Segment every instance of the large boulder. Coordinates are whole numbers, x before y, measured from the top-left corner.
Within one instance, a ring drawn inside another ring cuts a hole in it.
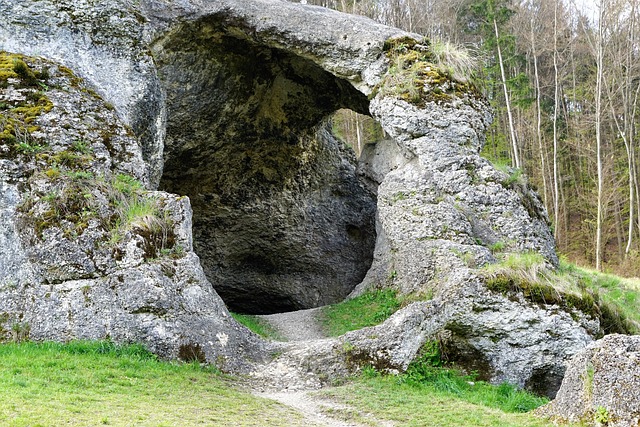
[[[604,425],[612,427],[624,427],[640,425],[640,400],[638,394],[640,387],[640,337],[611,334],[593,343],[578,353],[568,363],[568,367],[561,388],[553,401],[537,410],[538,415],[561,421],[580,422],[590,425]]]
[[[495,260],[494,251],[539,252],[551,266],[557,264],[553,239],[539,198],[518,175],[498,171],[479,155],[490,118],[488,106],[472,87],[432,64],[428,41],[361,17],[279,0],[224,0],[73,2],[3,0],[0,4],[0,49],[55,60],[50,66],[65,90],[41,81],[52,106],[33,119],[37,129],[25,128],[44,150],[6,140],[3,150],[0,263],[5,269],[0,307],[6,328],[28,329],[33,339],[109,338],[120,341],[140,340],[168,358],[188,354],[236,371],[258,360],[273,349],[233,322],[214,288],[236,309],[262,313],[320,305],[385,286],[430,300],[410,305],[377,329],[352,333],[336,341],[325,341],[283,354],[297,366],[317,365],[311,371],[327,378],[317,361],[333,358],[333,372],[346,372],[369,362],[394,370],[404,369],[428,339],[441,338],[451,355],[495,381],[506,380],[553,395],[563,371],[563,362],[600,334],[598,320],[569,308],[535,302],[489,290],[476,269]],[[375,117],[390,138],[368,148],[359,164],[329,131],[327,116],[343,107]],[[131,222],[121,229],[112,187],[152,202],[162,221]],[[122,174],[136,179],[144,189],[121,187]],[[14,79],[0,89],[3,97],[16,93]],[[56,207],[62,194],[73,204]],[[26,59],[37,71],[43,67],[37,60]],[[62,81],[69,68],[78,76]],[[59,157],[70,151],[74,161]]]

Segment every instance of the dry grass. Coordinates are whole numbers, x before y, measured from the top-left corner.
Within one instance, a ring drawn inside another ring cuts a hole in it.
[[[450,74],[453,79],[463,82],[469,82],[479,69],[481,62],[477,54],[470,50],[461,46],[452,43],[447,41],[436,41],[431,44],[431,49],[435,64],[440,70]]]

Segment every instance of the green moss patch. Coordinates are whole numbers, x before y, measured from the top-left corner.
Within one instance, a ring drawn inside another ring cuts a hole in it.
[[[48,77],[48,71],[44,68],[38,70],[32,69],[28,63],[29,59],[21,55],[0,52],[0,90],[11,88],[21,95],[11,100],[3,101],[0,107],[0,145],[5,145],[9,148],[8,152],[12,155],[31,154],[40,150],[33,150],[29,148],[37,145],[30,134],[40,129],[35,123],[38,117],[52,109],[53,105],[44,91]]]

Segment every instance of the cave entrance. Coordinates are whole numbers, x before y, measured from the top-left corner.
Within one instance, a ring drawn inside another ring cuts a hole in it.
[[[210,18],[187,24],[154,47],[154,54],[167,98],[167,132],[165,146],[165,164],[160,189],[189,196],[193,207],[194,248],[211,283],[231,310],[243,313],[266,314],[314,307],[342,300],[364,277],[372,262],[375,239],[376,196],[358,178],[355,155],[332,133],[330,116],[343,108],[362,114],[368,114],[368,99],[349,83],[330,74],[310,60],[286,51],[262,45],[244,34],[242,28],[220,24],[220,19]]]

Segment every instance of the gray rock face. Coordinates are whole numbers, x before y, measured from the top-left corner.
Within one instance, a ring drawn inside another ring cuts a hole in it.
[[[260,360],[268,353],[263,343],[234,321],[206,278],[192,248],[190,203],[187,198],[165,193],[145,190],[143,184],[147,177],[140,147],[130,130],[121,124],[114,111],[65,68],[40,59],[13,57],[27,63],[33,72],[48,71],[37,86],[19,77],[10,77],[0,95],[9,112],[3,115],[4,129],[11,123],[12,133],[3,133],[0,143],[0,214],[2,218],[0,229],[0,339],[31,340],[111,339],[117,342],[139,342],[163,357],[207,361],[228,370],[239,371],[248,369],[251,360]],[[35,96],[41,87],[48,87],[44,95]]]
[[[375,150],[387,154],[364,162],[361,173],[378,182],[378,242],[374,264],[359,290],[393,279],[404,293],[419,291],[434,278],[465,265],[470,267],[482,265],[493,260],[490,247],[500,245],[501,250],[517,252],[538,251],[555,266],[557,261],[546,215],[539,199],[526,185],[509,181],[509,177],[492,166],[478,154],[484,142],[484,132],[490,118],[482,102],[468,96],[445,105],[430,104],[424,109],[392,97],[378,97],[371,102],[371,111],[394,140],[381,142]],[[423,256],[443,250],[449,253],[449,257]],[[442,282],[439,277],[434,283]],[[440,258],[443,262],[435,265]]]
[[[568,368],[560,389],[555,400],[537,410],[538,415],[558,420],[574,422],[580,421],[588,425],[603,425],[619,427],[635,426],[640,423],[640,399],[638,399],[638,390],[640,386],[640,337],[613,334],[593,343],[573,357],[568,363]]]
[[[470,88],[436,73],[437,81],[420,86],[418,103],[389,87],[389,38],[411,36],[362,18],[280,0],[156,1],[63,4],[48,0],[27,2],[1,1],[0,49],[48,57],[73,69],[116,110],[95,106],[98,98],[74,91],[58,99],[56,89],[50,95],[54,109],[38,118],[48,149],[46,158],[22,154],[2,157],[0,224],[0,266],[5,267],[1,308],[8,314],[5,325],[29,323],[32,338],[62,340],[81,337],[141,340],[164,356],[200,358],[237,370],[269,353],[268,346],[234,324],[204,273],[234,308],[262,313],[318,305],[372,288],[390,287],[431,300],[408,307],[376,329],[350,333],[343,338],[293,348],[281,357],[304,372],[347,372],[367,362],[388,370],[403,370],[427,339],[440,339],[452,354],[495,381],[505,380],[553,394],[563,371],[563,361],[586,345],[598,331],[598,322],[553,306],[542,307],[489,292],[474,269],[495,260],[492,250],[540,252],[552,265],[558,263],[542,204],[524,182],[495,169],[479,155],[489,118],[487,106]],[[323,124],[328,114],[343,107],[375,116],[390,138],[369,149],[358,167]],[[118,208],[126,201],[112,191],[116,187],[157,212],[165,212],[161,220],[123,221]],[[179,194],[144,192],[117,178],[124,172],[144,184]],[[69,127],[45,126],[48,113]],[[182,196],[188,195],[193,205],[193,221],[189,206]]]

